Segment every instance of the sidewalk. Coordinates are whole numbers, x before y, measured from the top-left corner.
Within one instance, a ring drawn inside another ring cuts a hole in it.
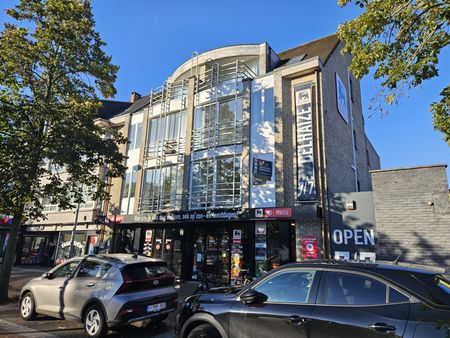
[[[15,300],[19,296],[21,288],[31,279],[41,276],[44,272],[49,271],[52,267],[42,266],[20,265],[18,266],[14,266],[12,270],[11,275],[9,289],[9,298]]]

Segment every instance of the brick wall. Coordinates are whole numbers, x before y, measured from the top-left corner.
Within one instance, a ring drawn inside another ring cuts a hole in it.
[[[374,195],[374,203],[378,237],[377,255],[381,259],[394,259],[402,253],[401,261],[408,261],[425,264],[450,267],[450,208],[448,184],[445,165],[428,166],[387,170],[379,170],[371,172]]]
[[[351,56],[347,54],[342,56],[341,51],[343,45],[341,42],[330,56],[323,70],[323,107],[325,131],[327,178],[328,189],[331,193],[356,191],[353,168],[352,145],[352,132],[350,120],[346,123],[339,113],[337,108],[336,81],[335,76],[338,74],[348,91],[350,85],[347,70],[351,62]],[[348,94],[348,100],[354,119],[355,142],[356,168],[361,191],[366,191],[371,190],[371,185],[369,169],[378,169],[380,161],[378,155],[375,150],[367,139],[365,132],[365,124],[362,109],[361,93],[359,81],[352,75],[350,75],[352,96]],[[367,153],[372,157],[371,166],[368,165]]]

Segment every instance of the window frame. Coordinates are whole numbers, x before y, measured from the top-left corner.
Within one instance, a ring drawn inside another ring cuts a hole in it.
[[[387,306],[403,304],[410,304],[413,300],[412,296],[400,289],[392,283],[376,275],[366,272],[342,269],[334,269],[330,268],[328,269],[324,269],[321,280],[317,298],[316,305],[324,306],[329,307],[372,307]],[[350,274],[369,278],[376,281],[386,285],[386,297],[385,299],[386,303],[382,304],[325,304],[328,283],[328,279],[329,273],[333,273],[333,272]],[[390,293],[390,289],[393,289],[406,297],[409,301],[390,303],[389,301]]]
[[[315,305],[316,303],[319,292],[320,283],[322,279],[322,270],[312,267],[295,267],[291,268],[277,270],[273,270],[273,272],[269,272],[266,277],[259,281],[254,285],[250,287],[257,292],[256,288],[263,283],[279,275],[287,273],[298,272],[314,272],[313,280],[307,299],[305,303],[296,302],[278,301],[270,301],[268,300],[264,303],[269,304],[283,304],[303,306],[310,305]],[[246,288],[241,292],[245,292]]]

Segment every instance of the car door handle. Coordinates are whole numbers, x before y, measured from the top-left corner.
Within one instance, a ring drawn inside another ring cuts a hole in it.
[[[86,284],[86,286],[91,287],[95,286],[96,284],[93,282],[89,282],[91,283]]]
[[[392,332],[396,331],[396,327],[391,325],[389,325],[385,323],[374,323],[376,324],[369,325],[369,329],[376,330],[374,331]]]
[[[292,315],[286,319],[286,322],[292,324],[301,325],[306,323],[309,322],[309,319],[301,317],[297,315]]]

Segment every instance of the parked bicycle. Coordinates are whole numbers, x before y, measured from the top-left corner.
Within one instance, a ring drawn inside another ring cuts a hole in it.
[[[250,284],[254,279],[249,269],[241,269],[239,272],[238,276],[235,278],[231,284],[231,286],[244,286]]]
[[[222,276],[211,274],[205,274],[201,272],[196,272],[197,280],[198,281],[200,282],[197,288],[194,293],[195,294],[205,292],[212,288],[217,287],[225,287],[230,285],[222,280]]]

